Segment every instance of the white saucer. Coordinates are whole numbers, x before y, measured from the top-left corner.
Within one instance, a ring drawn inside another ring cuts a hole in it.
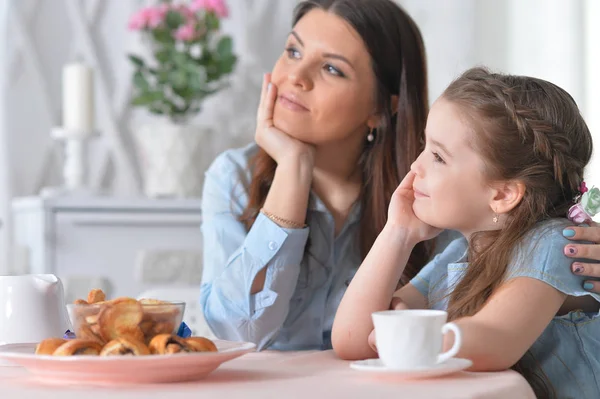
[[[386,376],[404,378],[431,378],[451,374],[468,368],[473,365],[471,360],[459,358],[451,358],[446,361],[426,368],[402,370],[385,367],[380,359],[369,359],[353,362],[349,365],[353,369]]]

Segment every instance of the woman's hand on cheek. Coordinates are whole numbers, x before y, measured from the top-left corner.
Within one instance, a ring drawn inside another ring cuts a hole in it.
[[[377,353],[377,349],[375,339],[375,330],[373,329],[369,335],[368,338],[368,343],[372,350]]]
[[[277,97],[277,87],[272,83],[270,73],[264,76],[260,102],[257,114],[257,126],[255,134],[255,142],[272,157],[279,166],[283,161],[298,162],[308,162],[312,168],[314,160],[315,147],[297,140],[274,126],[273,119],[274,109]]]
[[[431,226],[420,220],[415,214],[413,210],[413,204],[415,200],[413,188],[413,183],[415,176],[414,172],[410,171],[405,177],[393,194],[390,203],[388,211],[388,219],[386,226],[393,228],[401,228],[406,230],[413,241],[418,242],[424,241],[433,238],[439,234],[441,230]]]
[[[565,245],[564,252],[566,256],[577,260],[572,263],[571,270],[574,274],[596,279],[600,278],[600,263],[593,263],[600,261],[600,226],[596,223],[592,223],[591,227],[568,227],[563,230],[563,236],[574,241],[585,241],[590,243],[576,243]],[[591,292],[600,293],[600,281],[592,280],[586,280],[584,284],[585,289]]]

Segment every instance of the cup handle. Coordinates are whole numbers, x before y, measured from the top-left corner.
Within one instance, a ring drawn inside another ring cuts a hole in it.
[[[443,325],[442,330],[442,334],[445,335],[448,331],[452,331],[454,334],[454,342],[452,348],[446,352],[438,355],[437,363],[441,363],[444,362],[450,358],[454,357],[458,352],[461,346],[462,342],[462,337],[460,329],[456,324],[451,322],[452,323],[447,323]]]

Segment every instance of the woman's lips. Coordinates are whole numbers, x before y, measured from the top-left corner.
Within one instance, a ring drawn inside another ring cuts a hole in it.
[[[285,108],[286,108],[292,111],[302,112],[306,112],[309,111],[308,108],[303,105],[296,99],[292,96],[283,94],[285,95],[280,95],[278,98],[278,103]]]

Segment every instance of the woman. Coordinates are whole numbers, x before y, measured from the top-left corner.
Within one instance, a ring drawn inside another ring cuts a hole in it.
[[[584,225],[568,227],[563,230],[563,235],[570,240],[583,241],[588,243],[579,243],[569,244],[565,246],[564,251],[565,255],[571,258],[583,258],[589,260],[585,263],[578,261],[572,262],[571,269],[574,274],[588,277],[584,284],[584,289],[591,292],[600,293],[600,226],[593,222],[591,226]]]
[[[207,171],[203,196],[204,271],[201,298],[205,318],[216,335],[225,339],[255,342],[259,348],[290,350],[331,348],[331,329],[337,307],[351,279],[386,221],[386,211],[392,194],[421,150],[425,120],[428,108],[424,47],[420,33],[412,19],[391,0],[311,0],[298,4],[285,49],[270,75],[265,76],[257,118],[256,145],[222,153]],[[430,256],[431,247],[425,242],[413,251],[401,282],[406,282],[417,273]]]

